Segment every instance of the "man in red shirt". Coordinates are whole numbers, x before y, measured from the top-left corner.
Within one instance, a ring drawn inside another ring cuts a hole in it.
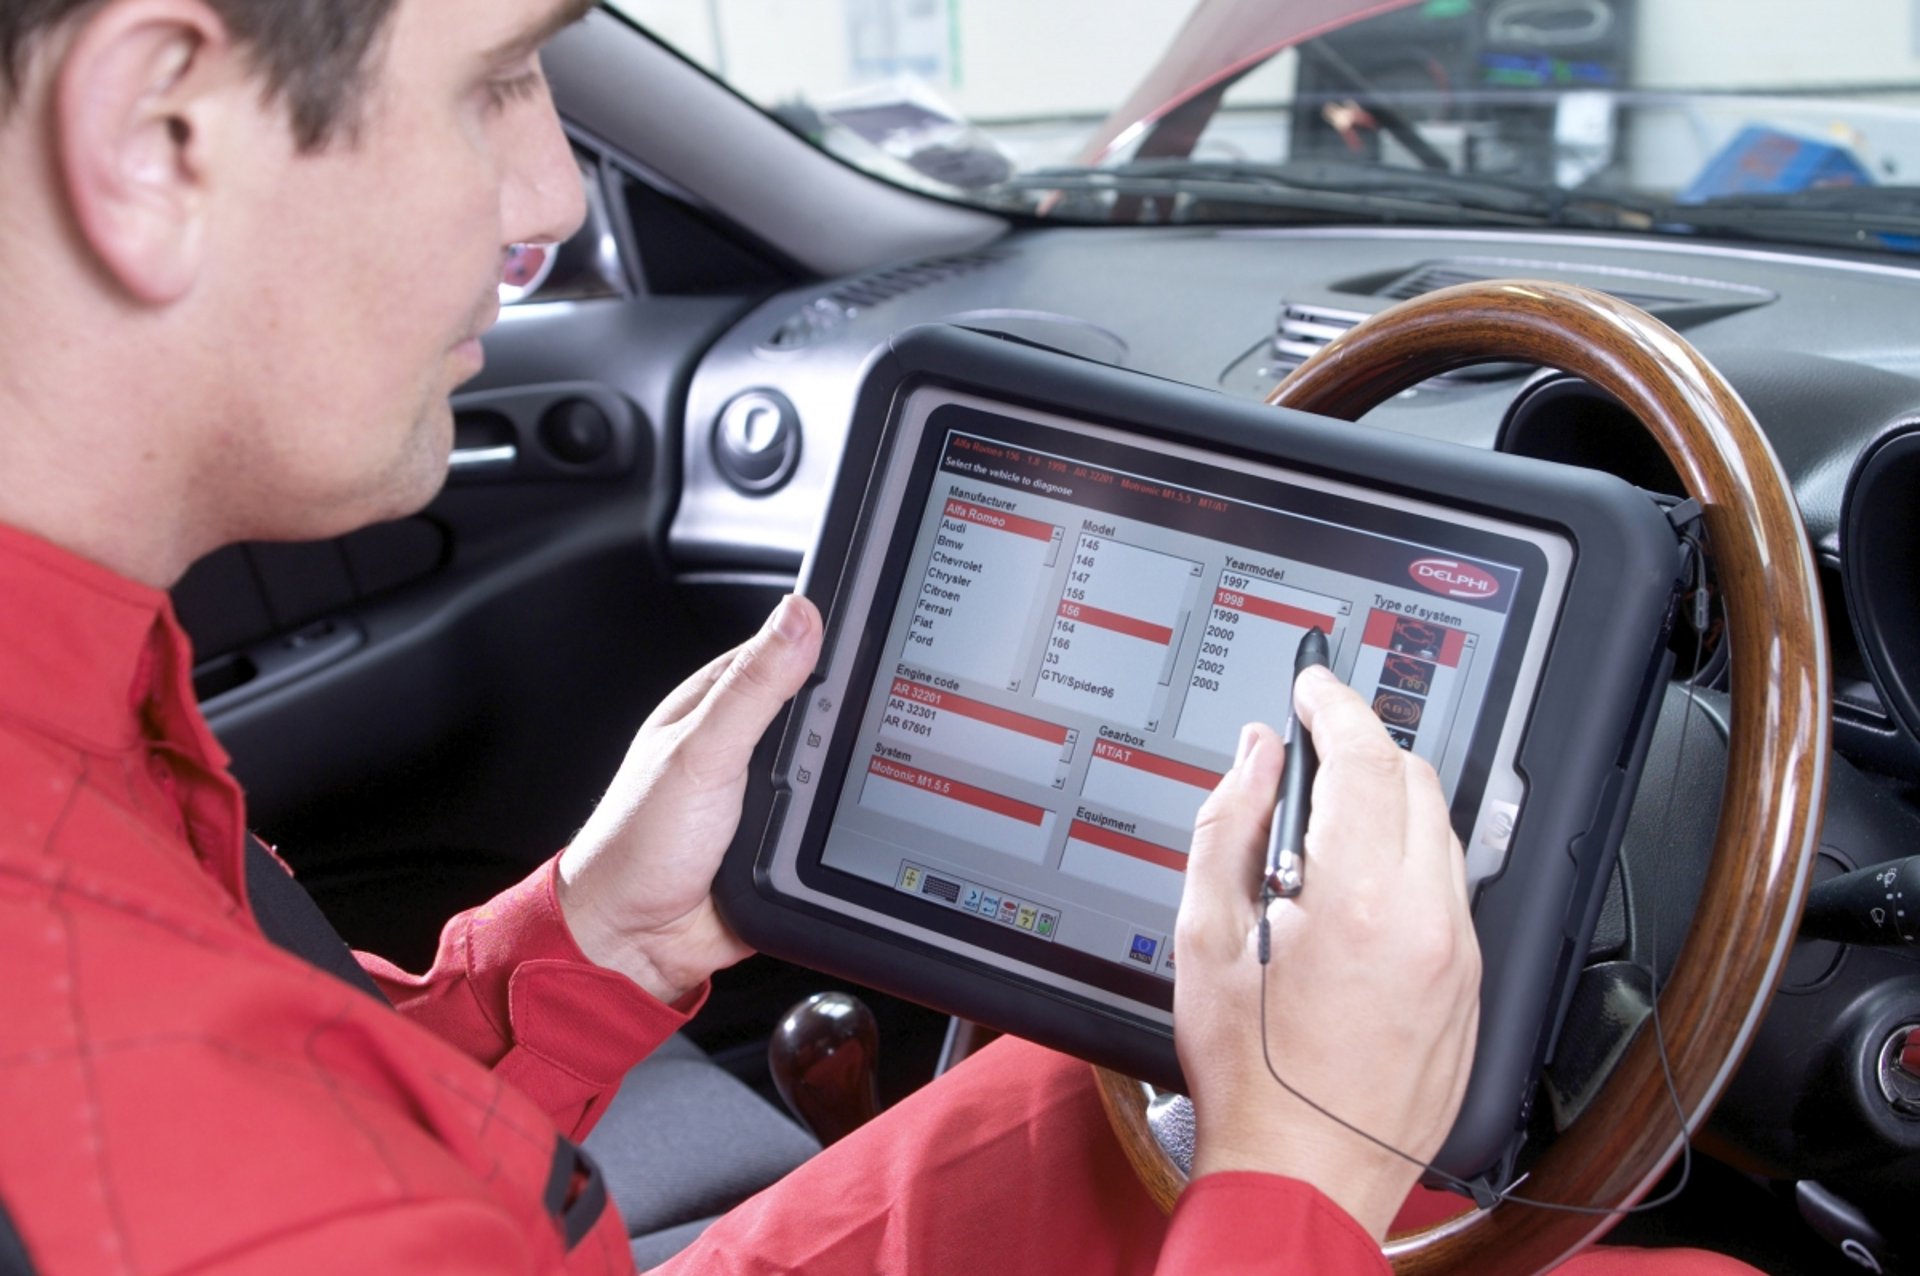
[[[420,508],[439,487],[452,438],[448,394],[478,369],[505,245],[563,240],[582,218],[580,183],[539,72],[540,45],[585,9],[584,0],[7,0],[0,13],[0,793],[0,1196],[39,1271],[619,1271],[631,1261],[619,1219],[569,1140],[585,1135],[625,1072],[699,1007],[709,974],[746,954],[712,909],[709,883],[735,825],[752,745],[816,661],[821,620],[803,600],[785,602],[758,637],[688,681],[645,724],[607,799],[572,847],[516,887],[448,924],[433,969],[415,977],[370,957],[333,974],[272,941],[287,885],[246,846],[241,796],[191,696],[189,651],[163,593],[201,555],[236,540],[321,538]],[[1253,727],[1197,834],[1179,928],[1178,1039],[1200,1115],[1196,1181],[1170,1225],[1148,1205],[1106,1131],[1084,1066],[1014,1042],[994,1048],[725,1220],[678,1262],[690,1270],[969,1270],[989,1243],[1002,1269],[1248,1269],[1381,1270],[1378,1243],[1416,1171],[1277,1094],[1259,1059],[1251,881],[1281,758],[1272,731]],[[1297,696],[1326,760],[1317,792],[1315,895],[1341,907],[1286,906],[1274,916],[1275,959],[1312,974],[1270,1007],[1283,1064],[1299,1085],[1414,1157],[1431,1156],[1451,1122],[1471,1059],[1478,963],[1455,846],[1433,773],[1393,749],[1359,700],[1329,677],[1303,680]],[[1046,1244],[1001,1246],[1003,1228]]]

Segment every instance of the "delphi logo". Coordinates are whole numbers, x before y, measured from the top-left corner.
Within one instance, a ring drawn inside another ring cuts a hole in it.
[[[1409,568],[1409,573],[1416,582],[1434,592],[1450,597],[1474,600],[1490,598],[1500,590],[1500,583],[1495,577],[1479,569],[1455,560],[1436,558],[1415,561]]]

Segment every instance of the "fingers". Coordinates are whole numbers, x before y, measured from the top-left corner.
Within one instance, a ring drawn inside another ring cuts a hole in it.
[[[1398,780],[1404,756],[1392,742],[1370,707],[1359,695],[1323,666],[1305,670],[1295,682],[1294,706],[1302,724],[1308,729],[1323,761],[1336,757],[1350,760]]]
[[[823,623],[812,602],[795,594],[782,601],[758,634],[732,655],[691,717],[692,736],[687,742],[716,766],[737,756],[741,765],[779,711],[804,684],[818,662]]]
[[[1187,868],[1182,907],[1199,934],[1218,935],[1223,942],[1240,943],[1247,920],[1253,915],[1274,801],[1278,787],[1284,749],[1272,728],[1256,724],[1244,728],[1235,765],[1223,778],[1199,812]]]
[[[1399,859],[1404,853],[1406,806],[1405,755],[1394,745],[1366,702],[1327,670],[1309,668],[1295,683],[1295,706],[1302,725],[1310,732],[1321,763],[1312,791],[1312,816],[1306,836],[1310,861],[1332,850],[1345,868],[1369,874],[1373,868]]]
[[[1408,757],[1404,769],[1404,791],[1410,834],[1416,836],[1425,830],[1425,843],[1410,845],[1409,850],[1434,890],[1447,890],[1464,908],[1466,896],[1465,856],[1451,828],[1451,814],[1437,776],[1430,765],[1417,757]]]

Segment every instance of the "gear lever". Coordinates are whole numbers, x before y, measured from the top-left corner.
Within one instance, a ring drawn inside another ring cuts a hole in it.
[[[846,992],[816,994],[793,1006],[769,1040],[769,1063],[774,1083],[787,1107],[824,1145],[832,1144],[874,1117],[879,1111],[877,1080],[878,1029],[873,1014],[860,1000]]]

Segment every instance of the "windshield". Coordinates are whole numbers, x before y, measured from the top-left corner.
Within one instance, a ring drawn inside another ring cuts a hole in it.
[[[1915,0],[1475,0],[1121,0],[704,0],[613,0],[614,6],[832,154],[884,178],[965,202],[1062,221],[1564,225],[1916,251],[1920,245],[1920,9]]]

